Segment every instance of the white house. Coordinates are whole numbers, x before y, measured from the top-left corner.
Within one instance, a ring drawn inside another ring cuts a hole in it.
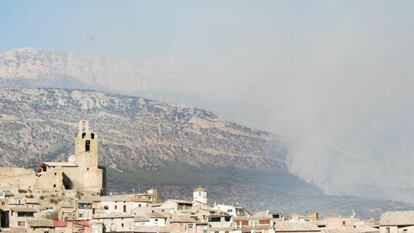
[[[206,189],[202,187],[197,187],[193,192],[193,200],[195,204],[202,204],[206,205],[207,203],[207,191]]]
[[[131,214],[136,208],[145,207],[149,207],[152,205],[152,201],[147,198],[144,198],[140,195],[110,195],[108,196],[101,196],[99,206],[100,204],[100,208],[99,208],[101,213],[112,214]]]
[[[380,233],[414,233],[414,211],[392,211],[388,212],[385,212],[385,213],[381,215],[379,223]]]
[[[121,214],[117,215],[113,214],[102,214],[100,215],[96,215],[93,217],[92,224],[92,232],[134,232],[135,228],[135,217],[131,215],[125,214]]]
[[[235,217],[238,216],[250,216],[251,214],[246,208],[239,206],[237,206],[220,204],[214,206],[214,209],[224,212],[229,213],[227,214],[231,215]]]

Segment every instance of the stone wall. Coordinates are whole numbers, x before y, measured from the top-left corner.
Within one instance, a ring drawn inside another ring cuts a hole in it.
[[[0,167],[0,187],[9,188],[7,189],[14,190],[18,189],[27,190],[34,190],[36,185],[36,177],[35,172],[29,169],[14,167]]]

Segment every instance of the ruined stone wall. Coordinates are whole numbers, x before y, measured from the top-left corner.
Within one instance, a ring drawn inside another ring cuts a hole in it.
[[[16,190],[20,189],[25,190],[34,190],[36,185],[36,176],[34,171],[27,169],[23,168],[11,167],[0,167],[0,187],[8,188],[8,189],[12,190]]]
[[[36,187],[37,190],[48,191],[60,191],[64,189],[63,182],[62,183],[63,178],[62,173],[62,168],[60,167],[56,167],[54,168],[50,168],[45,172],[39,173],[37,178]]]
[[[70,180],[72,184],[72,188],[70,189],[75,190],[81,192],[83,192],[82,178],[83,174],[80,172],[79,167],[63,167],[62,169],[63,174],[65,174]]]

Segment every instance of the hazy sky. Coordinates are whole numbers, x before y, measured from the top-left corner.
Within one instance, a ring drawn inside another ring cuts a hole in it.
[[[414,161],[414,109],[411,104],[414,94],[414,13],[414,1],[359,1],[355,0],[341,1],[328,0],[324,1],[259,1],[82,1],[4,1],[0,2],[0,51],[21,47],[37,47],[58,50],[98,54],[130,59],[152,59],[170,62],[182,67],[188,67],[195,72],[194,79],[199,79],[204,92],[233,101],[233,114],[237,115],[240,122],[266,129],[285,137],[291,148],[289,164],[293,171],[331,193],[341,193],[371,195],[410,201],[414,191],[414,170],[411,165]]]

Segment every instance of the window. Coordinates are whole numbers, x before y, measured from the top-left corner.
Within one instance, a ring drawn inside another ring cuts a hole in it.
[[[56,184],[53,184],[53,188],[56,188]]]
[[[345,226],[346,224],[346,222],[344,221],[342,221],[342,225]]]
[[[104,209],[107,210],[108,210],[108,206],[106,205],[104,205]]]
[[[19,217],[33,217],[34,215],[34,213],[32,212],[18,212],[17,215]]]
[[[58,173],[54,173],[55,177],[57,174]]]
[[[94,133],[91,133],[91,139],[94,139],[95,135]]]
[[[123,212],[126,213],[127,211],[127,206],[125,205],[123,205]]]
[[[386,228],[386,233],[390,233],[391,232],[389,227]]]
[[[78,205],[78,209],[91,209],[92,207],[90,203],[79,203]]]
[[[85,143],[85,151],[88,152],[90,151],[90,140],[86,140]]]
[[[122,222],[121,227],[124,227],[124,223],[123,224]]]
[[[25,221],[19,221],[17,222],[18,226],[20,226],[24,227],[25,225]]]
[[[265,225],[269,225],[270,224],[270,220],[259,220],[259,224]]]
[[[86,134],[84,131],[82,134],[82,138],[85,138]]]
[[[211,217],[210,220],[210,222],[220,222],[221,220],[221,218],[219,217]]]
[[[117,205],[115,205],[115,210],[117,210]]]
[[[87,171],[89,171],[89,167],[88,166]]]

